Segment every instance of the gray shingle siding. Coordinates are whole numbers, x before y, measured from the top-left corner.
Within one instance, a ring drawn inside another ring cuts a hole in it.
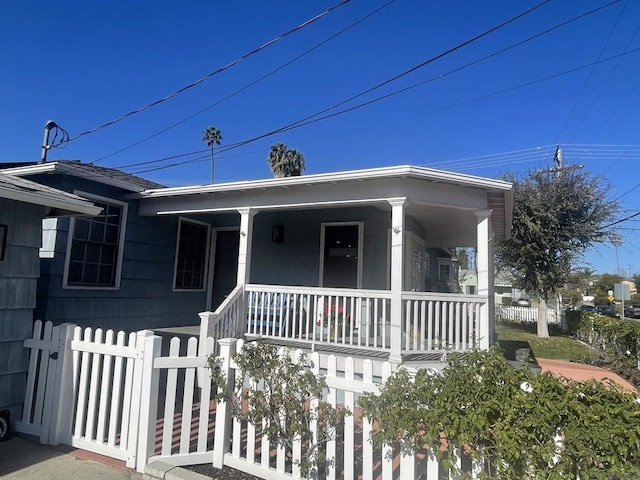
[[[138,216],[138,201],[126,199],[127,192],[118,188],[64,175],[37,175],[31,179],[71,192],[77,190],[128,204],[127,221],[120,281],[120,287],[116,289],[63,288],[63,279],[70,221],[66,218],[58,221],[54,258],[42,258],[41,277],[38,288],[37,318],[52,321],[56,324],[70,322],[86,327],[132,331],[140,329],[199,324],[197,313],[206,309],[206,292],[173,292],[173,285],[175,246],[177,235],[178,218],[173,216]]]
[[[28,350],[23,347],[23,341],[31,336],[33,324],[33,309],[36,303],[36,289],[39,273],[39,260],[38,251],[41,239],[41,220],[45,213],[45,207],[23,203],[0,198],[0,224],[8,224],[7,246],[4,260],[0,262],[0,410],[7,408],[11,411],[12,420],[18,419],[24,399],[28,366]]]

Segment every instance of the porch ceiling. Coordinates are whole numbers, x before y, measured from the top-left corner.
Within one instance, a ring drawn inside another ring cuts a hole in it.
[[[386,210],[390,209],[388,199],[406,198],[408,202],[407,212],[423,225],[427,231],[427,239],[435,245],[474,245],[476,237],[476,210],[493,209],[492,221],[494,233],[498,239],[506,237],[510,229],[511,193],[511,183],[415,167],[394,167],[340,173],[190,187],[148,190],[141,194],[140,214],[144,215],[216,212],[230,212],[245,208],[254,208],[259,211],[282,209],[335,208],[344,206],[372,205]]]

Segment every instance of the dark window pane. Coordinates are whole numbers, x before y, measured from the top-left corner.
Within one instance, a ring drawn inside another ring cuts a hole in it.
[[[100,263],[105,264],[114,265],[115,261],[116,247],[106,245],[102,247],[100,258]]]
[[[178,255],[176,275],[175,288],[182,289],[200,289],[204,288],[204,281],[207,258],[207,248],[208,226],[184,221],[180,223],[180,231],[178,248]]]
[[[114,245],[118,243],[118,230],[119,230],[117,226],[107,225],[106,228],[104,241],[108,244],[114,244]]]
[[[82,277],[83,264],[80,262],[70,262],[68,276],[68,284],[76,284],[81,283]]]
[[[74,233],[74,238],[81,239],[88,239],[90,221],[85,219],[78,218],[75,222]]]
[[[70,252],[70,262],[68,276],[68,283],[74,285],[99,286],[115,286],[115,274],[117,266],[119,243],[119,235],[123,209],[121,206],[108,204],[103,202],[95,201],[92,203],[104,209],[99,216],[91,217],[84,217],[76,219],[74,228],[72,233],[73,237]]]
[[[87,262],[98,263],[100,258],[100,245],[96,244],[90,244],[90,243],[86,245],[86,254],[85,261]]]
[[[85,244],[77,242],[73,242],[71,249],[70,258],[71,261],[78,261],[82,262],[84,259],[84,246]]]
[[[110,285],[112,282],[112,278],[113,268],[109,265],[100,266],[99,270],[98,283],[102,285]]]
[[[104,233],[105,225],[101,223],[93,222],[90,231],[89,240],[102,243],[104,239]]]
[[[85,264],[82,279],[83,284],[93,284],[93,285],[97,284],[98,264]]]

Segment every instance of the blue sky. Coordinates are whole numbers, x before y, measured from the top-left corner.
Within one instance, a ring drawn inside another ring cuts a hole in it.
[[[136,173],[170,186],[210,183],[210,165],[201,139],[203,129],[213,124],[222,131],[222,146],[216,158],[216,182],[271,177],[266,159],[270,145],[278,141],[304,152],[308,174],[402,164],[411,164],[498,178],[508,171],[518,173],[550,166],[556,143],[562,147],[566,164],[579,164],[611,186],[612,198],[622,196],[620,218],[640,210],[639,183],[640,128],[640,45],[640,2],[622,0],[489,59],[478,60],[611,2],[607,1],[552,0],[526,16],[375,91],[332,111],[341,110],[419,83],[425,84],[350,112],[224,151],[230,146],[281,127],[325,109],[412,68],[538,4],[543,1],[483,0],[398,0],[276,73],[222,102],[220,101],[385,5],[389,0],[352,0],[317,21],[170,100],[49,152],[49,159],[77,159]],[[73,137],[163,97],[203,77],[335,5],[338,0],[258,2],[184,1],[94,2],[61,0],[56,2],[5,2],[0,8],[0,139],[0,162],[38,160],[45,122],[52,119]],[[633,219],[621,225],[624,240],[616,255],[611,245],[591,250],[583,263],[601,272],[640,271],[640,239],[634,230],[639,224]],[[133,147],[128,147],[177,123],[183,123]],[[176,159],[132,166],[172,156]],[[185,161],[176,167],[149,170]]]

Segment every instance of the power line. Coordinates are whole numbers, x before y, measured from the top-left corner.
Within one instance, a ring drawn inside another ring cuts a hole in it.
[[[418,64],[411,68],[361,92],[320,111],[280,128],[245,141],[243,144],[249,143],[279,133],[303,126],[324,119],[332,117],[336,115],[329,115],[313,121],[310,120],[365,95],[383,87],[420,69],[496,31],[531,13],[541,7],[550,2],[552,0],[544,0],[543,2],[481,33],[457,45]],[[367,102],[341,112],[345,113],[359,107],[365,106],[374,102]],[[392,95],[388,95],[378,98],[381,99],[386,98]],[[404,92],[405,88],[393,94]],[[613,4],[621,0],[614,0]]]
[[[267,137],[282,132],[295,129],[349,112],[363,107],[424,84],[434,79],[430,79],[382,96],[367,102],[321,117],[302,123],[295,122],[284,127],[272,131],[222,148],[221,153],[234,149]],[[614,55],[601,60],[577,67],[529,82],[478,97],[428,111],[422,113],[431,113],[448,109],[506,93],[529,86],[566,75],[593,66],[594,64],[603,63],[627,55],[640,51],[640,46],[638,48],[626,51],[620,54]],[[159,159],[133,164],[130,166],[145,164],[158,163],[167,159]],[[193,162],[191,160],[183,162],[172,164],[171,167],[179,166]],[[161,167],[138,172],[143,173],[164,169],[169,167]]]
[[[622,0],[615,0],[607,4],[592,10],[566,21],[528,38],[454,69],[423,81],[356,105],[324,116],[319,116],[379,88],[412,72],[453,51],[457,49],[462,45],[470,43],[470,41],[466,42],[424,62],[390,79],[321,111],[280,128],[239,143],[243,145],[269,136],[298,128],[346,113],[369,105],[416,88],[423,85],[442,78],[457,72],[535,39],[545,34],[613,5]],[[491,30],[473,38],[477,39],[496,29],[509,23],[541,6],[547,2],[544,2]]]
[[[631,219],[635,217],[640,216],[640,212],[637,212],[624,218],[611,223],[607,225],[603,226],[603,228],[608,228],[616,225]]]
[[[236,148],[279,133],[306,125],[314,122],[307,122],[311,119],[336,108],[382,87],[405,76],[470,44],[527,15],[550,2],[552,0],[544,0],[543,2],[471,38],[441,53],[426,60],[407,70],[349,98],[297,121],[266,133],[219,149],[221,153],[233,148]],[[167,159],[161,159],[156,161],[153,160],[130,165],[130,166],[155,163],[159,163]],[[146,170],[138,173],[144,173],[169,167],[163,167]],[[189,160],[184,162],[170,165],[177,166],[193,162]],[[360,108],[372,102],[368,102],[355,107]],[[393,96],[406,90],[405,89],[393,93]],[[375,100],[378,101],[389,96],[387,95]],[[615,0],[605,7],[619,1],[621,0]],[[345,113],[352,109],[348,109],[340,113]],[[319,119],[320,120],[332,117],[328,116]],[[444,75],[442,75],[436,78],[440,78]],[[600,7],[596,11],[604,7]]]
[[[319,14],[278,36],[220,68],[189,84],[169,94],[162,98],[127,113],[95,128],[85,131],[67,140],[68,143],[86,135],[91,134],[121,121],[136,114],[147,110],[155,106],[165,102],[190,89],[204,82],[214,76],[229,69],[244,60],[275,44],[286,37],[314,23],[318,20],[326,15],[350,2],[352,0],[342,0]]]
[[[167,127],[136,142],[95,160],[90,163],[96,163],[116,155],[156,137],[219,105],[271,76],[323,46],[332,40],[362,23],[392,4],[397,0],[391,0],[358,20],[328,37],[307,50],[255,80],[236,90],[230,94],[198,111]]]
[[[418,87],[444,77],[535,39],[545,34],[613,5],[622,0],[616,0],[560,23],[528,38],[449,71],[423,81],[342,110],[323,116],[318,116],[380,87],[411,72],[415,71],[418,66],[412,68],[358,94],[313,114],[274,130],[221,148],[218,152],[222,153],[273,135],[298,128],[353,111]],[[528,86],[590,67],[598,63],[602,63],[627,54],[635,53],[638,48],[588,64],[530,82],[472,99],[430,111],[439,111],[494,96]],[[166,166],[140,171],[144,173],[192,163],[197,159],[193,159]],[[547,3],[544,2],[502,24],[502,26]],[[425,65],[437,58],[441,58],[444,54],[442,53],[418,65]],[[144,162],[144,164],[160,163],[163,159]],[[447,50],[451,52],[460,46]],[[495,31],[496,26],[489,31]],[[476,39],[487,32],[475,37]],[[462,43],[468,44],[469,40]]]
[[[587,78],[583,84],[579,94],[578,94],[571,110],[567,116],[558,136],[557,140],[559,143],[560,136],[563,134],[566,127],[583,95],[586,88],[592,77],[595,70],[595,64],[589,72]],[[604,44],[601,49],[596,61],[601,59],[608,44],[614,32],[618,25],[624,11],[627,5],[627,0],[626,0],[624,5],[617,18]],[[569,139],[572,140],[573,138]]]

